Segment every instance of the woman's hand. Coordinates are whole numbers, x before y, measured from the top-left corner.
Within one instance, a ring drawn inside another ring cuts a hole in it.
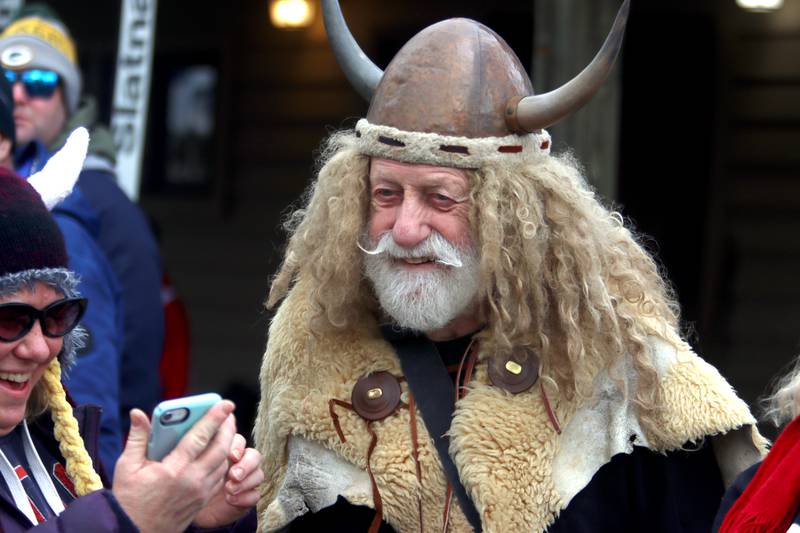
[[[249,509],[255,505],[259,497],[258,487],[265,477],[260,467],[261,455],[258,451],[252,448],[246,448],[246,440],[240,433],[234,437],[228,459],[230,463],[226,476],[226,481],[213,496],[210,502],[197,514],[194,523],[197,527],[208,528],[218,527],[233,522],[247,513]]]
[[[164,532],[183,531],[212,497],[222,490],[229,471],[228,461],[236,433],[235,419],[232,413],[235,407],[231,401],[223,400],[210,409],[181,440],[174,450],[160,462],[147,460],[146,452],[150,431],[150,424],[146,415],[138,409],[131,410],[131,427],[126,446],[116,465],[112,492],[132,521],[143,531],[159,533]],[[242,454],[242,462],[247,454]],[[253,460],[248,458],[247,465]]]

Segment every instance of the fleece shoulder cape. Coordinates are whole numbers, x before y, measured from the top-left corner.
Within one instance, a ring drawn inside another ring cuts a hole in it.
[[[765,444],[748,409],[718,372],[677,339],[669,342],[652,338],[653,360],[663,383],[665,404],[659,423],[667,437],[657,442],[637,417],[634,406],[619,389],[619,380],[603,374],[596,376],[594,400],[582,405],[550,398],[551,405],[563,429],[560,435],[554,429],[538,386],[514,396],[489,384],[485,362],[477,364],[468,395],[457,403],[450,431],[450,449],[461,480],[480,513],[484,532],[543,532],[612,457],[640,446],[659,452],[678,450],[686,443],[716,435],[714,449],[725,482],[761,457]],[[402,376],[401,366],[391,346],[381,336],[376,320],[366,311],[354,327],[316,337],[309,329],[311,314],[303,281],[294,287],[274,318],[260,376],[262,396],[255,428],[256,444],[264,457],[265,478],[258,507],[259,532],[277,531],[308,511],[315,512],[335,503],[339,496],[356,505],[374,505],[366,460],[371,437],[364,421],[354,412],[335,408],[346,442],[339,438],[331,414],[330,399],[348,401],[357,378],[379,370]],[[418,422],[421,483],[417,480],[412,448],[409,409],[401,407],[396,413],[371,426],[379,438],[370,463],[382,498],[384,519],[400,533],[420,531],[419,498],[421,502],[424,531],[440,531],[447,483],[432,441],[422,424]],[[472,531],[455,501],[451,509],[450,531]],[[624,364],[620,375],[635,385],[635,375]]]

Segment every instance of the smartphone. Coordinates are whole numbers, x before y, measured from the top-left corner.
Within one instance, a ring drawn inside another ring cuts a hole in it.
[[[223,399],[216,392],[197,395],[163,401],[156,406],[151,417],[151,432],[147,450],[147,459],[160,461],[171,452],[181,439],[202,416],[214,405]]]

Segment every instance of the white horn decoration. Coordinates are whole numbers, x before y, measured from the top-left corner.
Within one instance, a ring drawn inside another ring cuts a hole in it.
[[[47,208],[51,210],[71,193],[76,183],[83,166],[87,153],[89,141],[89,133],[85,128],[81,127],[74,130],[69,136],[64,146],[48,160],[42,170],[30,176],[27,181],[40,195]]]
[[[571,80],[560,87],[544,94],[514,98],[508,102],[506,112],[506,122],[510,130],[516,133],[525,133],[534,132],[557,123],[587,103],[602,86],[609,74],[621,49],[630,7],[630,0],[625,0],[619,10],[613,26],[602,47],[593,60],[584,70]]]
[[[383,71],[373,63],[361,49],[349,29],[342,13],[338,0],[322,0],[323,20],[331,47],[347,78],[356,90],[369,103],[373,94],[383,75]]]

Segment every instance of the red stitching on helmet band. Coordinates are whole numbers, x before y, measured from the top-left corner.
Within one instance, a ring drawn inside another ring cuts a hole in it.
[[[499,152],[504,153],[518,153],[522,152],[523,148],[521,145],[509,145],[507,146],[500,146],[498,149]]]
[[[469,155],[469,151],[467,147],[455,145],[440,145],[439,149],[445,152],[452,153],[458,153],[462,154]]]

